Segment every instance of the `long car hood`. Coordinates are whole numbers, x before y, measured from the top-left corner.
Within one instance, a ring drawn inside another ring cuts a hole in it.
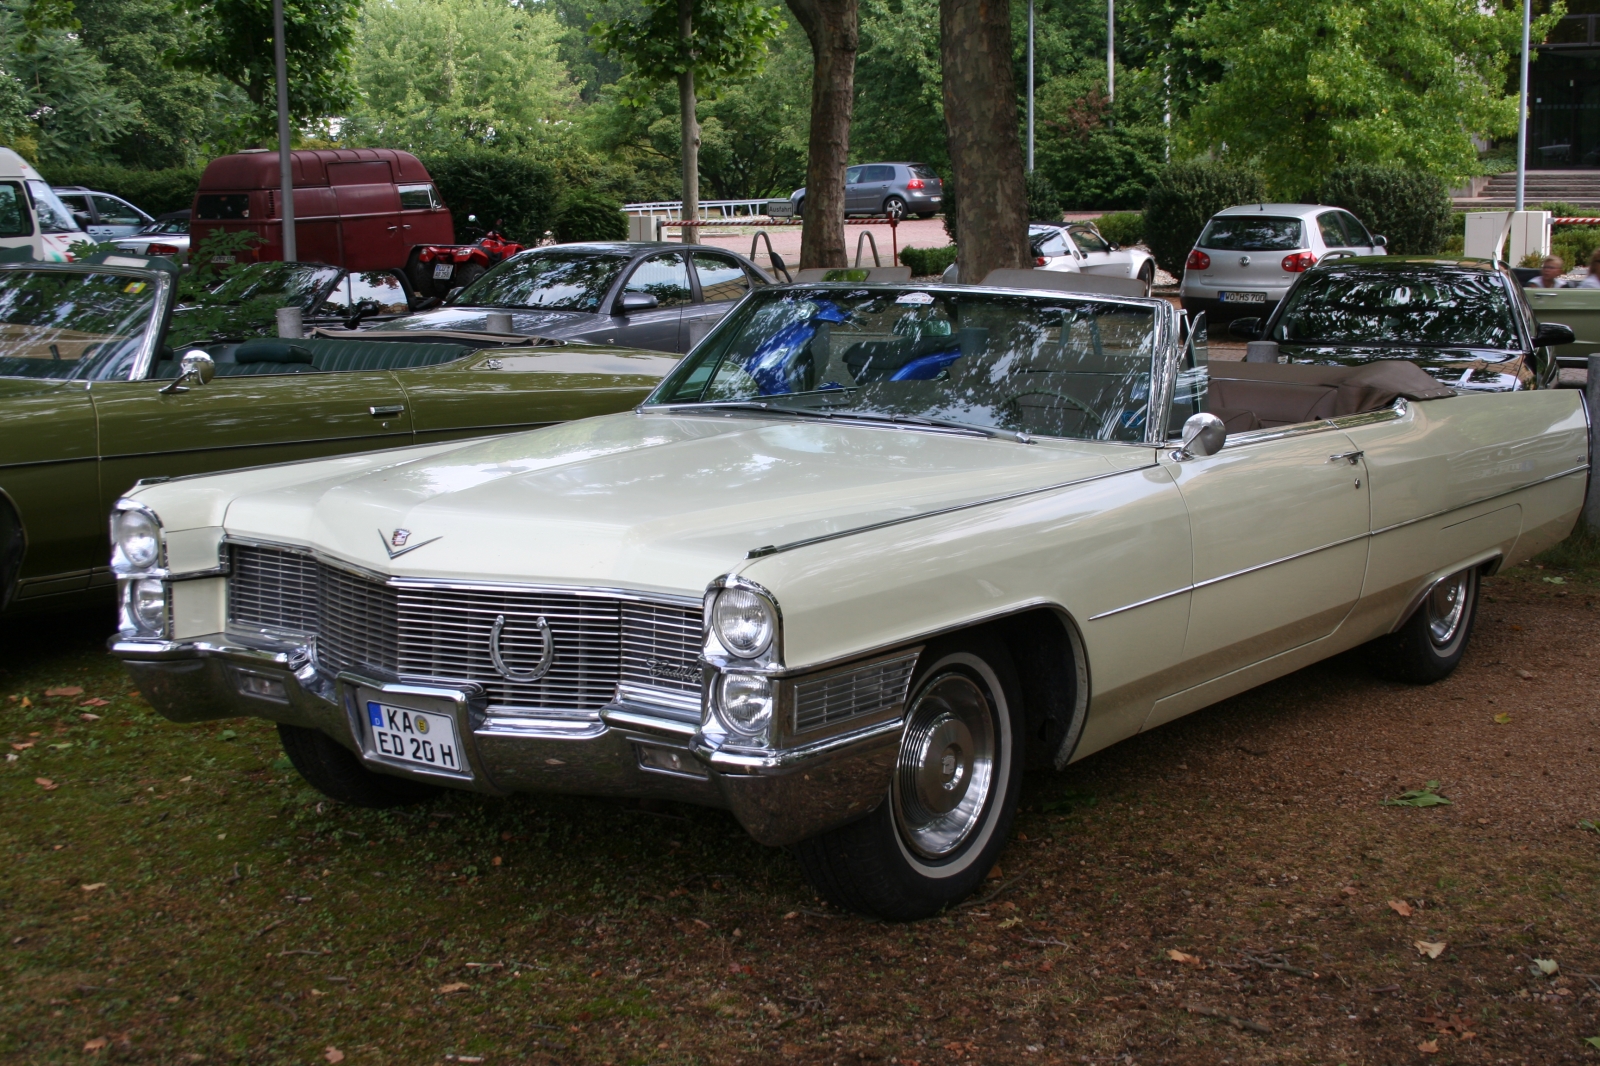
[[[1150,454],[1142,449],[1090,443],[1048,442],[1031,445],[959,434],[762,418],[624,413],[524,433],[475,441],[351,475],[347,469],[287,485],[239,496],[229,505],[224,522],[231,537],[307,545],[362,567],[400,575],[470,580],[509,580],[699,593],[709,579],[738,567],[750,550],[1146,464]]]
[[[495,309],[465,306],[444,308],[400,318],[374,326],[372,331],[427,330],[484,331],[487,327],[487,315]],[[590,313],[553,310],[511,310],[513,330],[517,332],[555,338],[562,338],[567,330],[592,325],[599,317]]]
[[[1362,364],[1384,359],[1410,360],[1444,384],[1462,390],[1495,392],[1517,390],[1533,380],[1531,373],[1525,369],[1520,353],[1509,353],[1503,350],[1480,350],[1467,348],[1321,346],[1280,344],[1279,350],[1290,362],[1347,365]]]

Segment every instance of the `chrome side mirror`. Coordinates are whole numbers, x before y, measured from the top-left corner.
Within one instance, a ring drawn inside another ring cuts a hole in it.
[[[1223,421],[1215,415],[1207,412],[1192,414],[1184,423],[1180,447],[1174,457],[1181,460],[1212,455],[1221,450],[1225,442],[1226,430]]]
[[[209,354],[201,350],[191,349],[183,355],[179,366],[180,372],[177,378],[158,391],[163,395],[186,392],[194,385],[204,385],[210,382],[215,374],[215,362]]]

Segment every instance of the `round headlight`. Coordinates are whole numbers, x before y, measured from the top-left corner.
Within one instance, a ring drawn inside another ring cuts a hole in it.
[[[114,525],[114,535],[117,548],[127,563],[135,569],[146,569],[156,565],[160,554],[160,527],[154,515],[145,510],[131,509],[117,512]]]
[[[771,719],[773,706],[771,681],[762,675],[723,674],[719,680],[718,703],[723,719],[730,728],[747,735],[754,735],[764,730]]]
[[[131,592],[131,606],[134,617],[141,630],[151,633],[159,633],[164,631],[166,623],[166,599],[164,582],[149,578],[136,581]]]
[[[775,614],[772,604],[760,594],[741,588],[725,588],[717,596],[712,607],[712,621],[715,633],[722,646],[731,653],[742,658],[753,658],[765,651],[772,642],[776,626]]]

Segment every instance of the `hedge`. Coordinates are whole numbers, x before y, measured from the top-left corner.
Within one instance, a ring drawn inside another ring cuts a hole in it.
[[[1209,161],[1172,164],[1158,176],[1147,197],[1144,215],[1144,240],[1159,265],[1170,273],[1181,276],[1186,259],[1210,217],[1219,211],[1234,205],[1264,201],[1266,197],[1264,178],[1254,171]]]
[[[627,240],[628,222],[620,203],[598,194],[586,191],[575,191],[562,198],[555,221],[554,232],[557,240],[562,242],[613,241]]]
[[[1125,247],[1136,245],[1144,241],[1144,217],[1141,212],[1133,211],[1108,212],[1099,218],[1096,223],[1098,230],[1107,240]]]
[[[549,166],[516,154],[489,149],[469,148],[421,157],[453,218],[458,242],[474,242],[492,227],[516,242],[533,244],[556,226],[557,182]]]
[[[1057,189],[1043,172],[1037,169],[1025,173],[1025,186],[1028,204],[1028,221],[1059,223],[1062,217],[1061,197]]]
[[[900,249],[899,257],[903,265],[909,266],[915,276],[932,276],[941,275],[948,266],[956,261],[957,249],[954,244],[937,248],[922,248],[910,246]]]
[[[1440,179],[1421,171],[1394,166],[1346,165],[1328,173],[1318,191],[1318,202],[1344,208],[1359,218],[1374,235],[1385,235],[1390,253],[1432,255],[1440,251],[1452,230],[1452,203],[1445,185]]]
[[[153,216],[168,212],[190,208],[204,168],[200,166],[157,170],[143,170],[111,165],[48,165],[41,168],[42,175],[53,185],[75,185],[119,196]]]

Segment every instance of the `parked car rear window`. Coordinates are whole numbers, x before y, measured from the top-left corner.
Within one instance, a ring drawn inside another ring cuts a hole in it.
[[[457,305],[480,307],[537,308],[594,312],[628,260],[627,255],[590,252],[560,252],[552,250],[529,250],[499,264],[463,290],[453,302]]]
[[[1306,247],[1303,226],[1299,219],[1259,215],[1215,216],[1207,225],[1198,243],[1201,248],[1225,251],[1288,251]]]
[[[1273,339],[1292,344],[1515,349],[1522,347],[1510,301],[1498,277],[1488,273],[1436,271],[1408,273],[1354,269],[1322,274],[1309,274],[1290,292],[1273,333]]]
[[[198,218],[208,220],[239,220],[249,218],[249,194],[207,194],[198,197],[196,206]]]
[[[917,164],[910,167],[911,172],[913,176],[926,180],[940,180],[938,174],[930,167],[925,165]]]

